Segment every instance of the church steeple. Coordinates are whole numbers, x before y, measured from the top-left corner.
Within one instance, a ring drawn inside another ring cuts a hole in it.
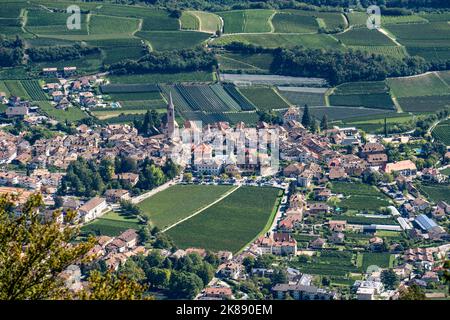
[[[175,129],[177,126],[177,124],[175,120],[175,113],[172,95],[170,91],[169,93],[169,99],[167,107],[167,118],[166,129],[166,133],[169,138],[173,138],[175,133]]]

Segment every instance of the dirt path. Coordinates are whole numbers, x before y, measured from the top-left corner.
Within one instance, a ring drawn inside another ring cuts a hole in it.
[[[170,226],[161,231],[164,232],[166,232],[167,231],[179,224],[201,213],[212,206],[221,201],[237,190],[242,186],[240,185],[237,186],[224,194],[219,198],[215,200],[215,201],[200,209],[195,212],[187,217],[182,219]]]
[[[385,30],[382,28],[380,28],[377,30],[386,36],[393,41],[396,45],[397,46],[402,47],[402,45],[393,37]]]

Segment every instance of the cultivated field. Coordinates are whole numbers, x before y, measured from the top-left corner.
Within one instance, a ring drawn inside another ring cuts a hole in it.
[[[388,199],[379,191],[375,187],[371,186],[361,183],[339,182],[332,182],[332,191],[336,193],[342,193],[345,197],[338,205],[339,207],[346,208],[349,210],[360,210],[375,211],[381,207],[385,207],[389,205]]]
[[[139,203],[139,206],[150,219],[152,223],[160,228],[165,228],[192,214],[216,200],[232,189],[232,186],[218,186],[196,185],[175,185]]]
[[[327,90],[327,88],[319,88],[297,87],[278,87],[279,93],[291,103],[298,106],[303,106],[306,104],[309,106],[325,106],[325,93]]]
[[[258,10],[242,10],[222,12],[217,13],[224,19],[224,33],[258,33],[269,32],[272,30],[269,22],[269,18],[276,12],[272,10],[256,9]]]
[[[226,250],[237,252],[265,230],[270,224],[276,209],[275,205],[281,190],[273,188],[263,188],[243,186],[218,203],[207,209],[201,213],[189,219],[169,230],[168,233],[173,239],[177,246],[183,248],[193,247],[202,248],[213,251]]]
[[[391,78],[387,80],[388,84],[392,91],[395,96],[399,98],[406,97],[433,96],[441,95],[445,95],[449,94],[449,86],[440,78],[434,73],[427,73],[427,74],[409,77],[399,78]]]
[[[289,107],[289,104],[281,98],[274,88],[264,87],[248,87],[246,88],[240,88],[239,91],[253,104],[260,110],[285,109]]]
[[[384,81],[365,82],[345,83],[336,87],[332,95],[329,97],[331,105],[338,106],[348,106],[363,107],[385,109],[394,109],[394,105],[390,96],[389,90]]]
[[[209,33],[190,31],[143,31],[141,32],[137,32],[136,36],[145,40],[149,41],[153,50],[160,51],[171,50],[175,50],[194,47],[198,45],[210,37]]]
[[[246,44],[252,44],[268,48],[286,47],[287,48],[297,46],[302,46],[312,48],[332,49],[343,50],[343,47],[336,39],[329,35],[325,34],[285,34],[266,33],[262,34],[240,34],[224,35],[214,40],[212,43],[217,46],[221,46],[235,42],[240,42]]]
[[[449,120],[439,123],[435,128],[432,133],[434,137],[442,142],[448,146],[450,145],[450,120]]]
[[[377,30],[371,30],[367,28],[359,28],[355,29],[352,29],[346,32],[336,35],[336,38],[343,42],[345,45],[352,46],[393,46],[396,44],[392,40]]]

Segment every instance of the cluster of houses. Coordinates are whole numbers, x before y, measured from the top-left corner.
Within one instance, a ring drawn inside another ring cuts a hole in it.
[[[63,110],[67,109],[75,104],[85,108],[91,108],[97,106],[101,99],[95,95],[94,85],[97,85],[103,81],[102,79],[95,76],[87,76],[77,79],[68,80],[67,78],[62,78],[58,79],[58,82],[48,82],[43,86],[43,90],[47,93],[55,107],[55,108]]]

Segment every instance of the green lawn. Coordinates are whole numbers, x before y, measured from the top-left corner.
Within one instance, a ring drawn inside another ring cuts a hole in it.
[[[48,102],[46,101],[41,101],[37,103],[42,112],[46,114],[50,117],[56,120],[61,122],[65,122],[66,120],[70,122],[74,122],[88,117],[86,113],[80,109],[76,107],[69,107],[68,109],[64,110],[57,109]]]
[[[281,191],[279,189],[271,188],[251,187],[245,186],[240,188],[223,200],[203,212],[171,229],[167,232],[172,238],[177,246],[183,248],[193,247],[202,248],[214,251],[225,250],[236,252],[244,247],[262,232],[266,231],[276,211],[275,205]]]
[[[228,191],[231,190],[232,186],[219,186],[197,185],[175,185],[139,203],[139,206],[155,225],[161,228],[167,227],[188,216],[219,198]]]
[[[369,266],[370,266],[374,265],[379,267],[380,268],[393,268],[394,256],[388,253],[370,253],[368,252],[363,254],[362,271],[365,272]]]
[[[122,216],[115,212],[110,212],[99,218],[85,225],[81,229],[81,233],[92,233],[98,235],[116,236],[128,229],[139,229],[139,221],[135,218],[131,218],[124,216]]]

